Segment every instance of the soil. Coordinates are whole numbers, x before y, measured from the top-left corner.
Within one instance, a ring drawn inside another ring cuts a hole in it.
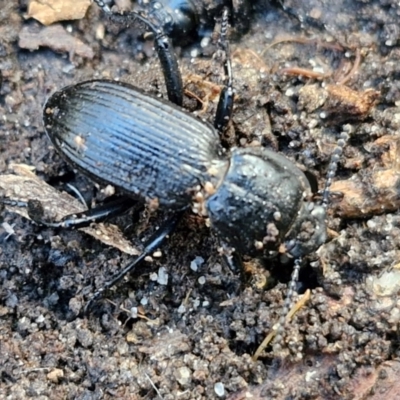
[[[83,306],[108,278],[133,257],[78,230],[52,229],[37,225],[7,208],[0,215],[0,399],[250,399],[394,399],[400,397],[399,375],[400,270],[400,217],[397,211],[399,202],[400,55],[399,2],[392,0],[289,1],[275,2],[256,1],[249,31],[233,33],[231,44],[236,101],[231,127],[222,139],[225,146],[265,146],[280,152],[316,177],[320,189],[325,185],[329,162],[344,126],[350,124],[352,132],[333,181],[328,217],[329,239],[317,252],[304,259],[297,289],[300,295],[310,288],[311,298],[286,325],[280,340],[271,344],[255,362],[252,356],[280,317],[293,264],[274,260],[248,260],[249,278],[231,271],[218,254],[219,242],[202,219],[188,212],[162,249],[125,280],[104,294],[87,317],[81,314]],[[112,25],[94,4],[83,19],[44,27],[27,15],[27,1],[4,3],[0,10],[0,69],[4,80],[0,94],[0,174],[10,174],[14,163],[32,166],[38,178],[60,191],[71,191],[66,184],[75,186],[90,205],[105,198],[103,187],[78,173],[55,152],[44,132],[42,110],[47,97],[57,89],[85,80],[98,78],[118,79],[138,86],[150,93],[166,97],[164,82],[151,40],[143,40],[141,25],[129,28]],[[199,39],[183,48],[177,48],[186,91],[184,107],[212,122],[223,79],[222,62],[214,54],[215,46],[199,47]],[[113,220],[138,249],[166,217],[166,213],[147,214],[136,208],[131,218],[123,217]],[[22,187],[21,198],[29,197]]]

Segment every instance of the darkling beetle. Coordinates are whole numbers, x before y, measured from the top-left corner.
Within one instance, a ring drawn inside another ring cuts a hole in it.
[[[339,145],[329,168],[329,178],[326,183],[322,204],[315,204],[310,184],[305,174],[293,163],[282,155],[262,147],[235,148],[228,152],[220,145],[218,131],[225,128],[230,118],[233,102],[232,72],[226,35],[228,20],[226,8],[223,13],[220,44],[226,55],[225,63],[226,85],[221,94],[214,126],[202,121],[180,107],[182,96],[182,87],[168,82],[182,81],[172,46],[164,32],[139,14],[135,15],[155,32],[155,43],[166,79],[169,102],[149,95],[126,83],[104,80],[87,81],[64,88],[52,95],[45,104],[43,116],[46,132],[59,153],[75,168],[97,181],[110,184],[131,197],[154,204],[175,214],[146,243],[142,254],[126,266],[93,295],[85,307],[85,312],[103,292],[118,282],[147,256],[153,253],[174,229],[181,216],[188,208],[208,218],[211,228],[232,251],[254,257],[269,258],[284,253],[295,259],[295,265],[284,309],[289,309],[302,258],[318,249],[326,240],[326,209],[330,184],[344,143]],[[52,227],[79,226],[124,212],[133,203],[122,198],[111,205],[65,218],[61,221],[50,223],[42,220],[40,206],[31,201],[27,203],[29,213],[36,222]],[[109,15],[112,11],[101,1],[95,1]]]

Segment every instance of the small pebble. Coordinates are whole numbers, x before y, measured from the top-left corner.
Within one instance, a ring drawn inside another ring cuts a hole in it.
[[[201,267],[204,263],[204,258],[200,257],[201,256],[196,256],[194,260],[191,261],[190,268],[195,272],[197,271],[199,267]]]
[[[158,277],[157,282],[161,285],[167,285],[168,283],[168,275],[167,271],[164,267],[160,267],[158,273]]]
[[[225,391],[224,386],[222,382],[216,382],[214,386],[214,390],[217,396],[219,397],[223,397],[225,395]]]
[[[60,379],[64,377],[64,374],[63,370],[59,369],[55,369],[53,370],[47,374],[47,379],[55,383],[58,383]]]

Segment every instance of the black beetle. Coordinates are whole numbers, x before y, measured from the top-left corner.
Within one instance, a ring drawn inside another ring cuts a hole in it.
[[[93,296],[86,308],[106,289],[112,286],[149,254],[153,252],[174,228],[182,211],[190,207],[209,218],[210,226],[224,242],[239,253],[257,257],[270,257],[284,252],[298,259],[316,250],[326,239],[325,206],[313,204],[311,187],[304,173],[284,156],[263,148],[236,148],[226,153],[219,143],[218,132],[213,126],[200,120],[178,106],[144,93],[140,90],[124,83],[102,80],[94,80],[67,87],[53,94],[45,105],[44,122],[47,134],[58,151],[75,167],[95,180],[111,184],[131,196],[157,205],[161,208],[176,212],[176,216],[157,232],[149,241],[141,255],[110,280]]]
[[[297,258],[316,250],[326,240],[325,208],[310,201],[312,197],[311,187],[304,173],[285,157],[264,148],[236,148],[225,154],[219,143],[218,132],[213,127],[173,104],[149,95],[128,84],[103,80],[94,80],[67,87],[52,95],[45,105],[44,122],[47,134],[58,151],[75,167],[96,180],[112,185],[130,195],[154,203],[165,209],[178,211],[189,207],[209,217],[211,226],[222,239],[239,252],[253,256],[269,257],[284,246],[289,254]]]
[[[287,301],[288,308],[302,258],[319,248],[326,241],[326,201],[319,205],[312,202],[313,193],[306,175],[294,164],[282,155],[261,147],[235,148],[228,152],[220,145],[218,132],[227,124],[232,110],[233,95],[231,66],[226,35],[228,14],[226,9],[223,14],[220,43],[227,56],[224,65],[227,83],[221,94],[214,126],[202,121],[175,104],[149,95],[126,83],[103,80],[87,81],[61,89],[49,98],[44,108],[44,123],[47,134],[56,148],[74,167],[95,180],[111,184],[126,194],[173,212],[174,216],[149,239],[142,254],[106,283],[104,287],[95,293],[85,309],[104,291],[116,283],[148,255],[158,248],[166,236],[171,233],[183,212],[188,208],[208,218],[211,227],[225,244],[238,253],[256,257],[268,258],[284,252],[296,259]],[[40,206],[27,203],[32,219],[50,226],[76,226],[123,211],[132,205],[131,201],[119,201],[112,206],[91,211],[54,223],[42,222]],[[143,17],[135,15],[159,34],[156,45],[160,47],[159,56],[168,60],[174,53],[167,36]],[[169,98],[183,96],[175,85],[167,86]],[[163,67],[165,75],[171,74],[181,80],[179,70],[167,70],[167,62]],[[330,182],[329,178],[323,195],[326,200]],[[338,158],[333,160],[330,171],[334,171]]]

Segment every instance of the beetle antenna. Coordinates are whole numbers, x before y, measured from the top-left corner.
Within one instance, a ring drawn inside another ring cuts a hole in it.
[[[293,305],[294,301],[293,301],[296,290],[296,285],[298,281],[299,277],[299,273],[302,261],[301,257],[294,260],[294,265],[291,277],[288,287],[287,293],[280,317],[278,322],[273,329],[276,333],[275,342],[277,346],[281,346],[280,344],[282,340],[282,333],[286,323],[286,317]]]
[[[329,207],[330,188],[337,171],[338,164],[342,157],[344,147],[348,141],[351,133],[353,132],[353,126],[348,124],[344,125],[338,141],[334,150],[333,150],[327,172],[327,176],[324,188],[322,192],[322,197],[321,204],[325,209]],[[293,305],[294,296],[296,292],[296,285],[298,281],[300,268],[302,261],[300,257],[296,259],[295,258],[293,270],[289,284],[286,297],[280,318],[278,322],[273,329],[275,332],[275,346],[281,347],[282,333],[287,320],[287,316]]]
[[[334,150],[333,151],[330,162],[327,172],[327,176],[324,188],[322,194],[322,199],[321,204],[326,208],[328,208],[329,202],[330,192],[330,188],[332,184],[333,179],[337,173],[338,164],[342,157],[344,147],[348,141],[350,136],[354,129],[352,125],[348,124],[344,125],[338,141]]]

